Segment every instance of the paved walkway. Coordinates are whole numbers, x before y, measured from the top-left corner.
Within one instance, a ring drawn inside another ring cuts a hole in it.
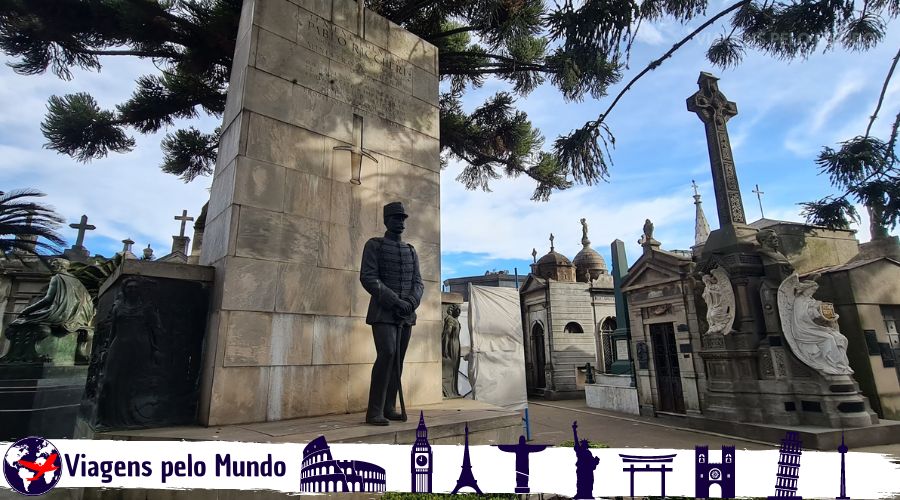
[[[655,418],[617,413],[587,407],[585,400],[567,400],[557,401],[529,400],[529,409],[533,442],[555,444],[572,439],[572,422],[577,419],[579,437],[606,444],[613,448],[660,448],[691,449],[696,445],[707,445],[712,449],[717,449],[724,445],[734,444],[738,449],[757,450],[775,449],[772,444],[679,427],[677,418]],[[900,458],[900,444],[853,449],[852,451],[884,453]]]

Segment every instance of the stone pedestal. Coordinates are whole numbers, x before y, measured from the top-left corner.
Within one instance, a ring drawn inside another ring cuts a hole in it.
[[[98,321],[80,415],[79,433],[85,438],[91,434],[89,427],[94,430],[145,428],[196,423],[201,353],[207,318],[209,296],[214,270],[208,267],[166,262],[125,260],[100,289],[98,304]]]
[[[780,277],[771,263],[765,266],[758,246],[747,243],[746,235],[719,249],[713,243],[711,234],[698,267],[703,273],[717,266],[724,268],[729,275],[735,298],[735,317],[733,331],[728,334],[703,335],[700,355],[705,365],[708,379],[702,412],[705,417],[730,421],[794,426],[803,425],[837,428],[869,426],[879,421],[851,376],[824,376],[800,362],[792,353],[783,336],[776,297]],[[706,313],[704,301],[698,297],[698,304]]]
[[[401,200],[410,214],[404,238],[417,248],[425,291],[404,364],[403,385],[407,406],[441,400],[440,231],[437,49],[368,10],[360,24],[355,0],[248,0],[244,1],[200,261],[217,269],[205,350],[199,418],[206,425],[269,421],[362,410],[366,406],[370,375],[375,356],[371,328],[364,323],[369,297],[358,281],[362,250],[368,238],[383,235],[382,205]]]
[[[48,438],[72,438],[79,404],[82,398],[87,370],[87,366],[61,366],[37,364],[9,364],[0,366],[0,440],[14,441],[28,435],[36,435]]]

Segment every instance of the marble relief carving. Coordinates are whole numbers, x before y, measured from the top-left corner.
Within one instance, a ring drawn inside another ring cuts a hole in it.
[[[778,304],[782,328],[786,339],[793,353],[806,365],[825,375],[848,375],[854,373],[849,364],[846,352],[848,342],[846,337],[841,334],[837,327],[838,315],[834,313],[833,306],[812,298],[819,285],[811,280],[801,281],[795,272],[783,281],[778,290]]]
[[[725,335],[731,332],[735,316],[735,299],[728,273],[722,267],[717,267],[702,277],[705,286],[702,295],[707,307],[707,322],[709,326],[706,335],[719,334]]]

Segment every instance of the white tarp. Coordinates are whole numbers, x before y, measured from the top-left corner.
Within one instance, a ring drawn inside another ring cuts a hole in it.
[[[482,401],[513,410],[521,410],[527,408],[527,393],[525,375],[525,361],[522,334],[520,305],[518,289],[510,288],[476,286],[469,284],[469,299],[468,324],[472,342],[470,362],[468,367],[473,399]]]

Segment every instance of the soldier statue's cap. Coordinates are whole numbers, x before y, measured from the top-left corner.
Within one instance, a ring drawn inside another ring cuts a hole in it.
[[[395,215],[401,215],[405,218],[409,216],[406,214],[405,209],[402,202],[393,202],[386,204],[383,208],[383,216],[385,219],[390,216]]]

